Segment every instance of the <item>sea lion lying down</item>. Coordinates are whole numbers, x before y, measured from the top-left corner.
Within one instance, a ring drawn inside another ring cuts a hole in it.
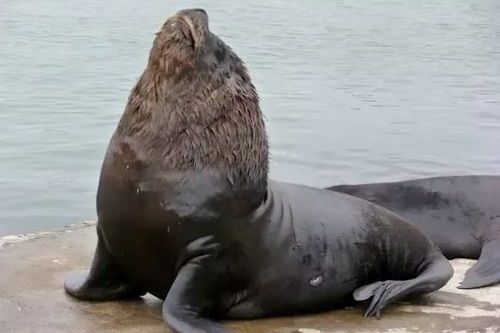
[[[452,176],[418,179],[398,182],[332,186],[327,189],[359,197],[391,210],[406,219],[428,235],[448,259],[460,258],[479,259],[477,263],[465,273],[465,277],[458,287],[464,289],[477,288],[494,284],[500,283],[500,176]]]
[[[208,29],[208,15],[201,9],[181,10],[167,20],[155,38],[146,69],[131,92],[125,111],[109,144],[102,167],[97,197],[98,225],[98,244],[89,274],[74,274],[65,281],[65,290],[81,300],[110,300],[139,296],[149,292],[163,300],[163,318],[174,332],[227,332],[216,320],[222,318],[250,318],[330,309],[353,298],[359,301],[370,300],[365,316],[377,315],[389,304],[408,295],[431,292],[443,286],[452,276],[452,268],[448,261],[424,234],[401,218],[387,210],[360,199],[326,190],[268,181],[268,144],[257,94],[243,63],[236,54]]]

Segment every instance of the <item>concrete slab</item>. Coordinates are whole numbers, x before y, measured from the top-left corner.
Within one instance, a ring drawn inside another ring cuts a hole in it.
[[[161,302],[148,294],[143,300],[99,303],[79,302],[67,296],[62,287],[64,276],[72,270],[86,269],[90,262],[96,242],[95,227],[87,224],[69,227],[61,231],[0,238],[0,333],[26,333],[30,332],[45,333],[71,332],[76,333],[99,332],[107,333],[118,332],[130,333],[137,332],[168,332],[161,319]],[[282,333],[301,332],[305,333],[350,332],[386,332],[390,333],[417,332],[478,332],[489,333],[500,332],[500,286],[474,290],[455,289],[465,270],[474,263],[469,260],[454,260],[455,275],[448,285],[439,291],[423,297],[406,301],[390,307],[384,314],[381,320],[362,318],[362,306],[335,310],[327,313],[304,316],[248,321],[228,322],[227,326],[237,332],[248,333],[264,333],[269,332]]]

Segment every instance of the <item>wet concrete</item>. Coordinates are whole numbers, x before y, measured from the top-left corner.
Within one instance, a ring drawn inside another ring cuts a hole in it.
[[[97,303],[80,302],[66,296],[61,285],[67,272],[88,268],[96,242],[95,227],[87,224],[69,227],[61,231],[21,236],[9,236],[0,238],[0,333],[23,332],[51,333],[66,332],[79,333],[102,332],[106,333],[119,332],[133,333],[138,332],[168,332],[161,319],[161,302],[149,294],[141,300]],[[352,308],[338,309],[327,313],[304,316],[248,321],[228,322],[227,326],[236,332],[249,333],[281,333],[302,332],[306,333],[349,332],[386,332],[390,333],[417,332],[476,332],[489,333],[500,332],[500,286],[471,290],[455,289],[465,270],[474,263],[469,260],[454,260],[455,275],[448,285],[439,291],[422,297],[409,300],[390,307],[385,311],[381,320],[362,318],[363,304]]]

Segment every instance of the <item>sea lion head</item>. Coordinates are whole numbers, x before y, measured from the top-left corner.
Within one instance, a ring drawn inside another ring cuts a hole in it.
[[[259,198],[266,192],[268,165],[268,142],[257,92],[242,60],[217,36],[209,30],[207,13],[200,9],[187,9],[178,12],[167,19],[155,37],[146,69],[131,92],[126,109],[121,119],[114,137],[129,146],[126,150],[120,148],[120,156],[126,156],[121,151],[134,151],[128,155],[139,161],[118,163],[128,165],[141,165],[141,170],[147,169],[149,173],[189,174],[213,170],[227,180],[228,186],[236,192],[257,190]]]
[[[200,70],[203,66],[210,66],[213,59],[209,59],[211,54],[215,55],[219,60],[225,54],[225,46],[209,29],[209,21],[207,13],[202,9],[184,9],[169,17],[156,34],[156,37],[150,54],[149,63],[151,67],[167,76],[177,76],[194,69]]]

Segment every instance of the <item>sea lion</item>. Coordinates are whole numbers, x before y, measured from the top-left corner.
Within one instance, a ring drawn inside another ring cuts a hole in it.
[[[407,295],[431,292],[441,287],[450,279],[453,272],[451,265],[426,236],[401,218],[387,210],[360,199],[326,190],[268,181],[268,144],[257,94],[243,63],[237,55],[208,29],[208,15],[201,8],[179,11],[166,21],[155,38],[146,69],[131,92],[126,109],[110,142],[102,167],[97,196],[98,226],[98,244],[89,274],[75,274],[65,280],[65,291],[81,300],[110,300],[139,296],[147,292],[163,299],[162,316],[173,332],[228,332],[215,320],[223,318],[250,318],[328,309],[353,298],[359,301],[372,299],[364,315],[378,315],[386,305]]]
[[[451,176],[419,179],[398,182],[332,186],[327,188],[334,191],[341,192],[365,199],[390,210],[405,218],[427,234],[448,259],[459,258],[479,259],[477,263],[465,273],[465,277],[458,287],[464,289],[477,288],[494,284],[500,283],[500,176]]]

